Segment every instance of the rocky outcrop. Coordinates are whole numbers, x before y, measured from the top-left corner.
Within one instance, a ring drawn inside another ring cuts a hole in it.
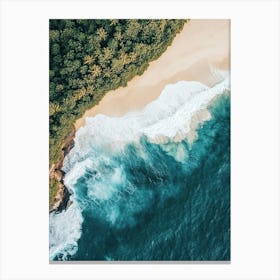
[[[75,130],[73,129],[66,138],[63,144],[62,149],[61,155],[58,162],[52,165],[50,169],[49,174],[50,179],[55,179],[58,183],[58,191],[57,191],[53,205],[51,205],[49,211],[51,212],[55,211],[56,212],[60,212],[68,208],[72,203],[70,199],[71,193],[66,187],[63,180],[64,178],[65,173],[61,170],[65,156],[67,155],[74,146],[74,144]]]

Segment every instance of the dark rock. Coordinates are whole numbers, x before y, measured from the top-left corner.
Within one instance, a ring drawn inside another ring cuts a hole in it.
[[[50,178],[55,178],[60,184],[59,183],[59,188],[57,192],[55,200],[54,205],[52,205],[49,211],[50,212],[60,212],[67,209],[73,202],[70,199],[71,193],[64,184],[63,179],[65,175],[65,172],[61,170],[65,156],[67,155],[74,146],[74,138],[76,132],[74,128],[67,136],[64,142],[61,155],[57,163],[52,165],[50,169],[49,174]]]

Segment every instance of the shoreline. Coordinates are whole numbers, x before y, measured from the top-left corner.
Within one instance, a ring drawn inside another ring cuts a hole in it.
[[[184,80],[195,80],[211,86],[218,82],[217,78],[212,72],[212,67],[224,70],[229,70],[230,66],[229,54],[230,50],[230,42],[229,38],[230,20],[191,20],[185,24],[183,29],[174,39],[172,43],[162,55],[157,60],[153,61],[142,75],[134,77],[126,86],[108,92],[99,103],[92,108],[86,111],[83,116],[76,121],[73,129],[63,143],[61,157],[58,163],[53,165],[50,170],[50,178],[55,177],[59,183],[59,188],[56,197],[55,203],[49,210],[49,212],[60,212],[67,209],[72,203],[70,198],[71,194],[65,186],[63,180],[64,174],[61,170],[65,156],[70,152],[74,145],[74,140],[76,131],[85,125],[87,117],[93,117],[99,114],[103,114],[114,117],[121,116],[131,111],[140,110],[158,97],[165,86],[169,84]]]
[[[63,165],[63,162],[65,157],[70,151],[74,146],[74,140],[76,132],[74,128],[68,135],[65,140],[62,147],[61,151],[61,155],[59,160],[56,164],[52,164],[52,165],[49,172],[49,178],[57,180],[58,184],[58,188],[55,199],[54,204],[50,207],[49,208],[49,213],[56,212],[62,212],[62,211],[67,209],[72,203],[73,202],[69,199],[72,193],[68,190],[64,184],[64,179],[65,173],[61,170]]]
[[[99,114],[103,114],[114,117],[123,115],[131,111],[140,110],[159,96],[165,85],[177,82],[183,80],[193,80],[201,82],[209,86],[213,86],[218,80],[211,73],[212,67],[224,70],[229,70],[230,66],[229,54],[230,52],[230,20],[191,20],[185,24],[183,29],[175,38],[172,43],[162,55],[157,60],[153,61],[142,75],[134,77],[126,86],[108,92],[99,103],[92,108],[86,111],[82,117],[75,121],[75,127],[76,131],[85,125],[87,117],[93,117]]]

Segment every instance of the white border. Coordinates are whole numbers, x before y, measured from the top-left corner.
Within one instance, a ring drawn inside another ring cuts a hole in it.
[[[105,1],[101,2],[91,1],[29,1],[1,1],[1,194],[1,216],[0,279],[9,279],[135,279],[280,279],[279,236],[279,103],[279,5],[278,1],[148,1],[135,2]],[[165,18],[231,18],[232,58],[232,244],[232,264],[203,264],[153,265],[151,264],[109,265],[59,265],[49,264],[48,253],[48,18],[111,18],[113,17],[134,18],[148,17]]]

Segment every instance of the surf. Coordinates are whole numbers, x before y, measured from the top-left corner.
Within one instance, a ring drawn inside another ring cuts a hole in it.
[[[159,186],[172,180],[173,174],[168,171],[171,167],[160,161],[163,151],[165,156],[172,157],[174,170],[180,168],[191,169],[186,165],[192,145],[197,139],[196,129],[211,118],[211,113],[208,108],[215,98],[229,91],[229,76],[227,72],[221,72],[224,78],[211,88],[197,81],[182,81],[165,86],[160,96],[154,101],[145,106],[143,110],[130,112],[120,117],[112,117],[100,114],[86,119],[86,125],[78,130],[76,134],[74,147],[64,160],[63,170],[66,174],[64,180],[65,185],[71,190],[73,203],[66,211],[50,214],[50,259],[66,260],[77,253],[79,240],[82,234],[84,218],[83,213],[91,214],[119,229],[136,226],[139,213],[153,206],[156,200],[163,201],[170,197],[175,197],[180,188],[173,186],[157,190],[148,188],[149,185]],[[136,171],[140,173],[132,176]],[[152,174],[148,176],[144,174]]]

